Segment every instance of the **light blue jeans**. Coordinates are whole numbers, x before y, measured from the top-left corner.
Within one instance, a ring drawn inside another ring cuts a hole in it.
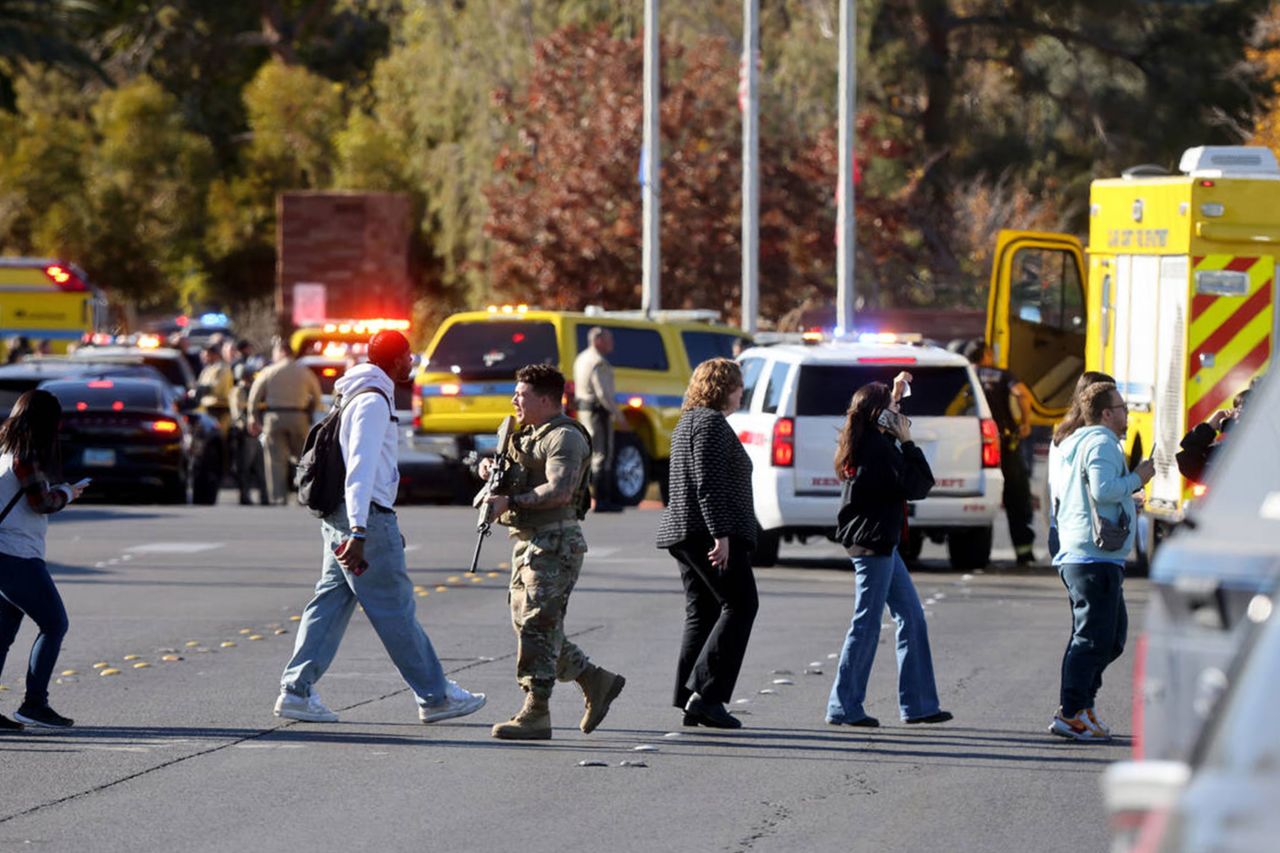
[[[358,601],[402,677],[415,694],[420,707],[436,704],[444,699],[448,679],[426,633],[417,620],[413,585],[407,574],[403,542],[394,513],[375,510],[369,514],[364,554],[369,567],[358,577],[342,569],[332,550],[350,535],[344,507],[322,520],[324,547],[321,577],[315,588],[315,594],[303,612],[293,654],[281,677],[282,690],[300,696],[309,696],[313,686],[324,675],[335,655]]]
[[[896,639],[900,717],[904,719],[928,716],[940,711],[924,614],[915,588],[905,565],[895,548],[891,555],[851,557],[856,575],[855,612],[841,652],[835,681],[830,694],[826,718],[831,723],[852,723],[868,716],[863,706],[867,684],[878,645],[883,611],[887,605],[897,625]]]

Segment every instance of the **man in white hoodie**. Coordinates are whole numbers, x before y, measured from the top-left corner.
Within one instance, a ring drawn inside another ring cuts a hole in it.
[[[1130,472],[1119,443],[1127,431],[1127,406],[1113,383],[1099,382],[1084,388],[1079,401],[1085,425],[1062,440],[1056,470],[1051,473],[1060,549],[1053,559],[1069,595],[1073,616],[1073,632],[1062,661],[1060,702],[1048,731],[1075,740],[1108,740],[1111,731],[1098,717],[1094,706],[1105,668],[1123,653],[1127,630],[1127,614],[1123,596],[1124,562],[1133,545],[1135,510],[1133,495],[1154,476],[1154,463],[1148,458]],[[1129,527],[1124,541],[1112,551],[1098,544],[1093,518],[1096,511],[1097,517]]]
[[[277,716],[313,722],[336,722],[339,716],[324,705],[313,689],[332,661],[358,601],[400,673],[415,694],[423,724],[471,714],[485,705],[484,693],[472,694],[448,679],[425,631],[417,621],[413,586],[406,572],[404,545],[393,507],[398,485],[396,420],[393,414],[394,382],[408,380],[412,362],[410,345],[401,333],[385,330],[371,338],[368,363],[351,368],[334,386],[341,412],[339,439],[346,470],[344,502],[320,523],[326,547],[321,579],[303,613],[293,655],[281,678],[281,693],[274,710]]]

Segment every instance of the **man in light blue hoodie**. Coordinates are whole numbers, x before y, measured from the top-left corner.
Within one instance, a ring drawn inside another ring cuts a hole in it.
[[[1120,443],[1127,430],[1127,406],[1113,383],[1101,382],[1084,389],[1080,400],[1085,426],[1064,439],[1059,446],[1057,466],[1050,473],[1060,547],[1054,561],[1069,595],[1073,613],[1073,633],[1062,662],[1060,705],[1048,731],[1075,740],[1108,740],[1110,729],[1098,719],[1094,706],[1105,668],[1122,654],[1127,631],[1127,616],[1123,595],[1124,562],[1133,545],[1135,510],[1133,495],[1154,476],[1154,464],[1149,458],[1129,473]],[[1129,531],[1120,549],[1106,551],[1096,543],[1091,502],[1101,518],[1128,525]]]

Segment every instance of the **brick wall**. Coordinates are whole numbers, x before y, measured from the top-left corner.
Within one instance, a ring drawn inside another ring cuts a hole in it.
[[[412,221],[410,196],[399,193],[338,192],[286,192],[277,197],[277,275],[276,308],[281,323],[288,328],[292,320],[292,285],[299,283],[318,283],[326,285],[326,314],[333,319],[408,318],[412,301],[409,268]]]

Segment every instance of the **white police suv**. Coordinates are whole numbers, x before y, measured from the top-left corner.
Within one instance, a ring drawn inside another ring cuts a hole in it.
[[[999,434],[974,371],[965,358],[937,347],[904,343],[886,335],[864,335],[852,340],[754,347],[739,355],[745,386],[741,409],[728,419],[752,459],[755,512],[761,529],[754,562],[762,567],[776,564],[780,542],[833,536],[842,486],[832,467],[836,444],[852,394],[863,385],[876,380],[888,384],[903,369],[912,374],[911,395],[902,401],[902,411],[912,420],[911,433],[932,468],[936,484],[928,497],[909,506],[910,535],[899,550],[908,562],[917,558],[924,538],[947,543],[951,567],[962,570],[986,566],[990,557],[993,523],[1002,510]]]

